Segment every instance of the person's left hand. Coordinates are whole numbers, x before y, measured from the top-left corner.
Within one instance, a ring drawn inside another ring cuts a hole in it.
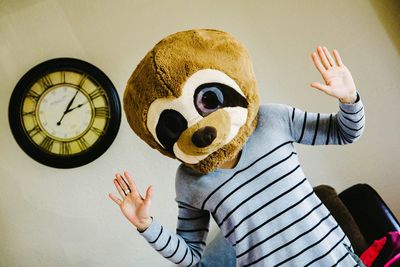
[[[339,54],[338,50],[333,50],[334,60],[326,47],[317,47],[317,52],[312,52],[312,59],[316,67],[321,74],[326,84],[322,84],[318,82],[314,82],[309,85],[314,88],[315,88],[324,92],[329,95],[334,97],[338,99],[343,103],[354,103],[357,98],[356,87],[353,79],[351,74],[349,70],[343,63]]]

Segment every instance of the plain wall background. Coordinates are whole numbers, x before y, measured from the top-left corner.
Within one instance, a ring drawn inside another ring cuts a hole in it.
[[[345,64],[350,68],[365,104],[367,121],[364,136],[354,145],[343,147],[309,147],[297,145],[304,170],[313,185],[330,184],[339,191],[351,185],[361,182],[370,184],[379,192],[399,218],[400,214],[399,191],[399,156],[400,70],[399,5],[395,0],[279,1],[186,1],[182,0],[166,1],[137,1],[21,0],[0,0],[0,266],[172,266],[154,251],[122,216],[117,206],[108,199],[107,193],[113,190],[112,178],[116,171],[130,170],[142,190],[149,184],[154,184],[153,215],[169,229],[174,230],[177,210],[174,200],[174,176],[178,162],[164,157],[156,151],[152,150],[131,131],[124,116],[117,139],[106,153],[94,162],[79,168],[64,170],[50,168],[33,161],[19,148],[10,131],[7,116],[8,102],[14,87],[21,76],[36,64],[54,57],[76,57],[90,62],[103,70],[113,82],[122,96],[127,79],[139,61],[154,44],[166,35],[189,28],[217,28],[230,32],[245,44],[252,55],[260,89],[261,103],[276,102],[289,104],[308,111],[337,112],[337,101],[309,87],[310,82],[322,80],[310,60],[310,53],[319,44],[339,49]]]

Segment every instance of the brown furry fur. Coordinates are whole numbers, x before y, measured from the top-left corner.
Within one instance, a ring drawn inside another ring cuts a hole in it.
[[[214,69],[222,71],[235,81],[244,93],[249,104],[246,124],[240,128],[239,132],[233,140],[198,163],[194,165],[183,163],[200,172],[206,173],[216,169],[224,162],[235,157],[255,128],[258,109],[258,91],[250,57],[245,48],[235,39],[227,33],[216,30],[189,30],[170,35],[159,42],[147,54],[134,71],[127,84],[124,96],[124,107],[128,122],[135,133],[153,148],[170,157],[175,158],[175,156],[167,151],[156,142],[146,126],[148,109],[151,103],[158,98],[171,97],[179,97],[184,83],[194,73],[202,69]]]

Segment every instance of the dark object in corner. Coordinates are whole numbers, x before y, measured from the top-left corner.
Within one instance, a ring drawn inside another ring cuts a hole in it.
[[[335,189],[327,185],[321,185],[314,188],[314,191],[331,213],[346,234],[350,240],[357,255],[359,255],[376,240],[381,238],[391,231],[400,231],[400,224],[378,193],[370,186],[366,184],[356,184],[345,190],[339,194],[336,193]]]
[[[400,231],[400,224],[387,205],[375,190],[367,184],[357,184],[341,192],[339,196],[343,203],[345,204],[355,220],[364,236],[368,244],[372,244],[374,240],[380,239],[389,232],[394,231]]]

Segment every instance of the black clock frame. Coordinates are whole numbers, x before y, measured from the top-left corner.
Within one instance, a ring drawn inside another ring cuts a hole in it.
[[[56,58],[48,60],[37,65],[32,68],[20,79],[15,87],[10,99],[8,113],[10,127],[15,140],[25,153],[35,160],[47,166],[64,169],[82,166],[93,161],[102,155],[111,145],[115,139],[119,130],[121,119],[121,106],[118,94],[113,84],[104,72],[95,66],[85,61],[73,58]],[[23,126],[22,117],[22,105],[25,97],[32,85],[42,77],[50,73],[59,71],[72,71],[86,74],[96,81],[103,89],[106,92],[109,102],[110,117],[108,126],[104,134],[88,149],[76,154],[65,156],[48,153],[43,150],[28,137]]]

